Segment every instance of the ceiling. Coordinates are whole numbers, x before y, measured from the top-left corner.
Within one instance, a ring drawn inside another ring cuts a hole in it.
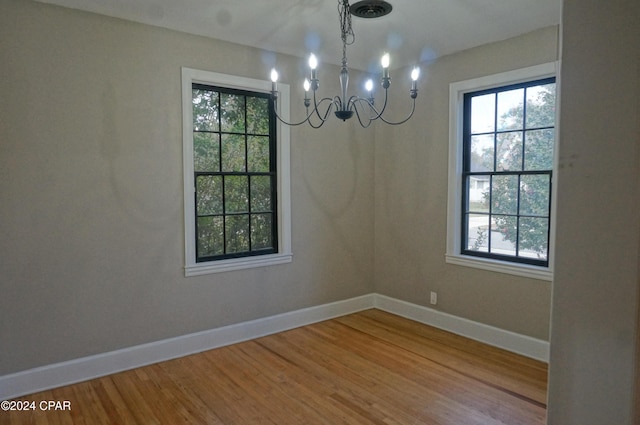
[[[323,61],[338,65],[343,57],[337,8],[338,0],[54,0],[37,0],[43,2],[96,13],[261,48],[270,51],[305,57],[312,51]],[[392,56],[392,68],[415,64],[476,46],[505,39],[560,23],[561,0],[388,0],[394,8],[389,15],[375,19],[353,18],[353,29],[356,36],[354,44],[347,48],[349,67],[372,72],[379,69],[379,58],[385,50]]]

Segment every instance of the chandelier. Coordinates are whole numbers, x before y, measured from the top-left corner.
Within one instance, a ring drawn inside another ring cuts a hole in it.
[[[340,21],[342,45],[342,65],[339,77],[341,94],[332,98],[326,97],[318,99],[317,94],[319,83],[317,70],[318,62],[316,56],[311,54],[309,58],[310,77],[305,79],[303,86],[305,91],[304,104],[306,111],[306,116],[302,121],[293,123],[287,122],[278,115],[277,108],[278,92],[277,88],[278,72],[274,67],[271,72],[272,89],[271,95],[277,119],[290,126],[295,126],[307,123],[314,128],[319,128],[327,121],[332,110],[336,117],[344,121],[356,116],[361,126],[367,128],[374,120],[380,120],[391,125],[399,125],[409,120],[415,112],[415,101],[418,92],[417,83],[420,71],[418,67],[414,67],[411,73],[412,84],[409,94],[412,101],[411,111],[407,117],[399,121],[391,121],[383,116],[387,108],[388,92],[391,81],[389,70],[390,61],[388,52],[383,55],[381,61],[382,70],[380,80],[381,86],[384,90],[384,98],[380,107],[376,106],[373,94],[373,82],[370,78],[365,84],[365,88],[368,93],[367,98],[354,95],[348,97],[349,71],[347,65],[347,46],[355,43],[355,36],[351,23],[352,12],[362,17],[377,17],[390,12],[392,6],[384,1],[374,0],[367,0],[359,2],[350,7],[348,0],[338,0],[338,10]],[[308,97],[310,89],[312,93],[312,98]]]

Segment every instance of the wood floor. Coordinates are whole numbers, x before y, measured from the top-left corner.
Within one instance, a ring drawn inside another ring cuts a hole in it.
[[[72,410],[56,411],[0,412],[0,424],[173,424],[274,424],[278,425],[323,424],[439,425],[544,424],[546,413],[546,388],[547,368],[545,364],[494,348],[393,315],[374,309],[246,342],[20,398],[38,403],[42,400],[69,401]]]

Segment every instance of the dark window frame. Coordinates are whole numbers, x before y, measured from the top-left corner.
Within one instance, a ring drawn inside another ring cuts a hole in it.
[[[522,169],[517,171],[497,171],[496,162],[497,143],[498,135],[518,131],[525,133],[529,131],[548,130],[555,130],[556,124],[554,117],[554,126],[532,127],[526,129],[526,100],[523,105],[523,128],[519,129],[499,130],[497,124],[499,118],[497,111],[498,93],[523,88],[556,83],[556,77],[549,77],[524,82],[464,93],[463,98],[463,152],[462,163],[461,230],[460,234],[461,242],[461,254],[471,256],[497,260],[513,263],[545,267],[549,267],[551,226],[553,166],[547,170],[525,170],[524,164],[525,158],[525,137],[523,137],[522,152]],[[493,177],[498,176],[518,176],[518,188],[520,188],[521,178],[530,175],[543,175],[548,176],[549,185],[548,190],[549,194],[547,216],[520,214],[520,196],[517,200],[516,214],[492,213],[492,206]],[[492,232],[488,230],[488,252],[469,249],[469,232],[467,221],[469,214],[487,214],[491,226],[491,216],[504,216],[515,217],[518,227],[515,245],[515,255],[498,254],[491,251],[492,245]],[[545,259],[538,259],[520,256],[518,242],[520,231],[520,218],[547,218],[547,242]],[[471,133],[471,102],[474,97],[496,93],[494,121],[494,130],[481,133]],[[471,138],[478,135],[493,135],[494,157],[493,171],[471,171]],[[468,185],[472,176],[489,176],[490,197],[488,213],[470,210]]]
[[[212,171],[194,171],[194,189],[195,240],[195,262],[200,263],[231,259],[273,254],[279,252],[278,229],[279,218],[278,203],[277,136],[276,132],[277,126],[273,102],[268,101],[269,129],[269,135],[248,132],[247,119],[247,98],[252,97],[270,100],[270,95],[267,93],[192,82],[192,99],[194,89],[218,92],[218,111],[222,111],[221,94],[229,94],[245,97],[244,108],[244,132],[223,131],[221,123],[222,113],[218,114],[218,130],[198,130],[192,128],[193,134],[200,133],[216,134],[217,138],[220,170]],[[223,244],[224,253],[215,255],[200,255],[199,240],[199,221],[200,217],[222,217],[223,221]],[[198,214],[198,178],[213,176],[222,177],[222,213]],[[244,171],[222,171],[222,135],[240,135],[244,137]],[[236,217],[239,216],[248,216],[248,237],[249,249],[245,251],[228,252],[226,228],[226,221],[228,217]],[[240,176],[247,177],[247,211],[237,212],[229,212],[227,206],[225,184],[227,177]],[[252,136],[269,136],[269,171],[249,171],[248,138]],[[271,210],[252,211],[251,192],[251,183],[252,177],[269,176],[271,185],[270,199]],[[252,217],[259,214],[271,214],[271,247],[253,249],[251,233]]]

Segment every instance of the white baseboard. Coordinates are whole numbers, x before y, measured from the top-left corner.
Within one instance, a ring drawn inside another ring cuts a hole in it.
[[[524,355],[544,361],[548,361],[549,342],[539,340],[454,316],[425,307],[373,293],[367,295],[263,318],[132,347],[36,368],[0,377],[0,400],[6,400],[49,389],[79,382],[135,368],[248,340],[372,308],[376,308]]]
[[[36,368],[0,377],[0,400],[7,400],[24,395],[79,382],[216,348],[287,330],[374,307],[373,294],[363,296],[318,306],[311,307],[264,318],[240,323],[113,351]]]
[[[375,293],[374,307],[379,309],[451,332],[472,339],[541,361],[549,362],[549,342],[505,330],[442,312],[426,307],[381,295]]]

